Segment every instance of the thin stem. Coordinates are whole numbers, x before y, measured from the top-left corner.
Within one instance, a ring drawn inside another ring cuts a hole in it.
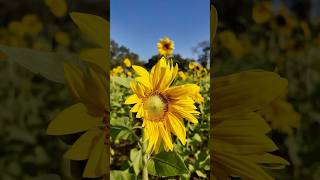
[[[149,155],[148,154],[146,151],[146,146],[147,144],[143,142],[141,143],[143,143],[142,148],[142,168],[143,166],[142,173],[142,179],[144,180],[148,180],[148,172],[147,168],[148,158]]]

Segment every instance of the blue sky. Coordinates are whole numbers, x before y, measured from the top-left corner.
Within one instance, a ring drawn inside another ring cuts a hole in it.
[[[132,51],[138,54],[142,60],[148,60],[153,55],[157,54],[156,44],[160,38],[167,36],[174,40],[175,44],[175,53],[180,53],[183,57],[196,58],[196,56],[192,52],[192,48],[202,41],[209,40],[210,36],[210,9],[209,0],[111,0],[111,21],[111,38],[115,40],[118,43],[127,47]]]

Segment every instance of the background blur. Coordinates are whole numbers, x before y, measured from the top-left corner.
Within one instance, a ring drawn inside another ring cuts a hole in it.
[[[25,179],[30,180],[35,179],[39,180],[46,179],[59,179],[59,175],[63,179],[70,179],[70,175],[68,170],[69,166],[68,162],[63,160],[62,156],[68,146],[58,138],[46,135],[46,129],[49,121],[59,112],[72,103],[70,96],[63,84],[51,82],[40,76],[35,75],[24,68],[12,62],[6,61],[4,55],[0,53],[0,130],[0,179],[4,180]],[[90,13],[107,18],[108,10],[107,0],[30,0],[26,1],[16,0],[0,0],[0,44],[11,46],[36,49],[42,51],[59,51],[78,52],[83,48],[91,45],[80,34],[78,28],[74,25],[69,16],[69,12],[77,11]]]
[[[283,1],[279,0],[267,1],[250,0],[236,1],[226,0],[224,1],[215,1],[219,17],[219,26],[214,49],[213,70],[216,76],[238,72],[249,69],[261,69],[278,72],[283,77],[287,78],[289,82],[288,95],[284,99],[293,104],[293,108],[283,103],[273,104],[268,109],[267,117],[272,117],[269,122],[274,130],[269,134],[280,148],[277,153],[290,161],[291,165],[283,170],[276,170],[274,176],[278,179],[284,180],[289,179],[320,179],[320,163],[319,152],[320,144],[318,140],[319,136],[320,120],[319,112],[320,106],[320,95],[319,91],[320,83],[320,34],[319,30],[320,26],[320,1],[314,0],[289,0]]]

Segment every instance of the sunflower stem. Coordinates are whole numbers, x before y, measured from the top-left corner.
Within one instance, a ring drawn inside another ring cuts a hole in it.
[[[144,180],[148,180],[148,172],[147,168],[148,158],[149,154],[146,152],[147,144],[143,142],[142,141],[143,146],[142,144],[142,154],[143,152],[142,157],[142,179]]]

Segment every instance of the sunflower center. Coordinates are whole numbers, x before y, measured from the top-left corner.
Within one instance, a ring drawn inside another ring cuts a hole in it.
[[[169,43],[165,43],[163,46],[165,50],[169,50],[170,48],[170,44]]]
[[[286,20],[283,16],[279,15],[276,17],[276,21],[279,26],[285,26],[287,24]]]
[[[146,101],[144,107],[145,105],[145,110],[149,113],[147,114],[153,117],[159,117],[163,115],[166,105],[162,99],[159,95],[152,95],[154,96],[150,96]]]

